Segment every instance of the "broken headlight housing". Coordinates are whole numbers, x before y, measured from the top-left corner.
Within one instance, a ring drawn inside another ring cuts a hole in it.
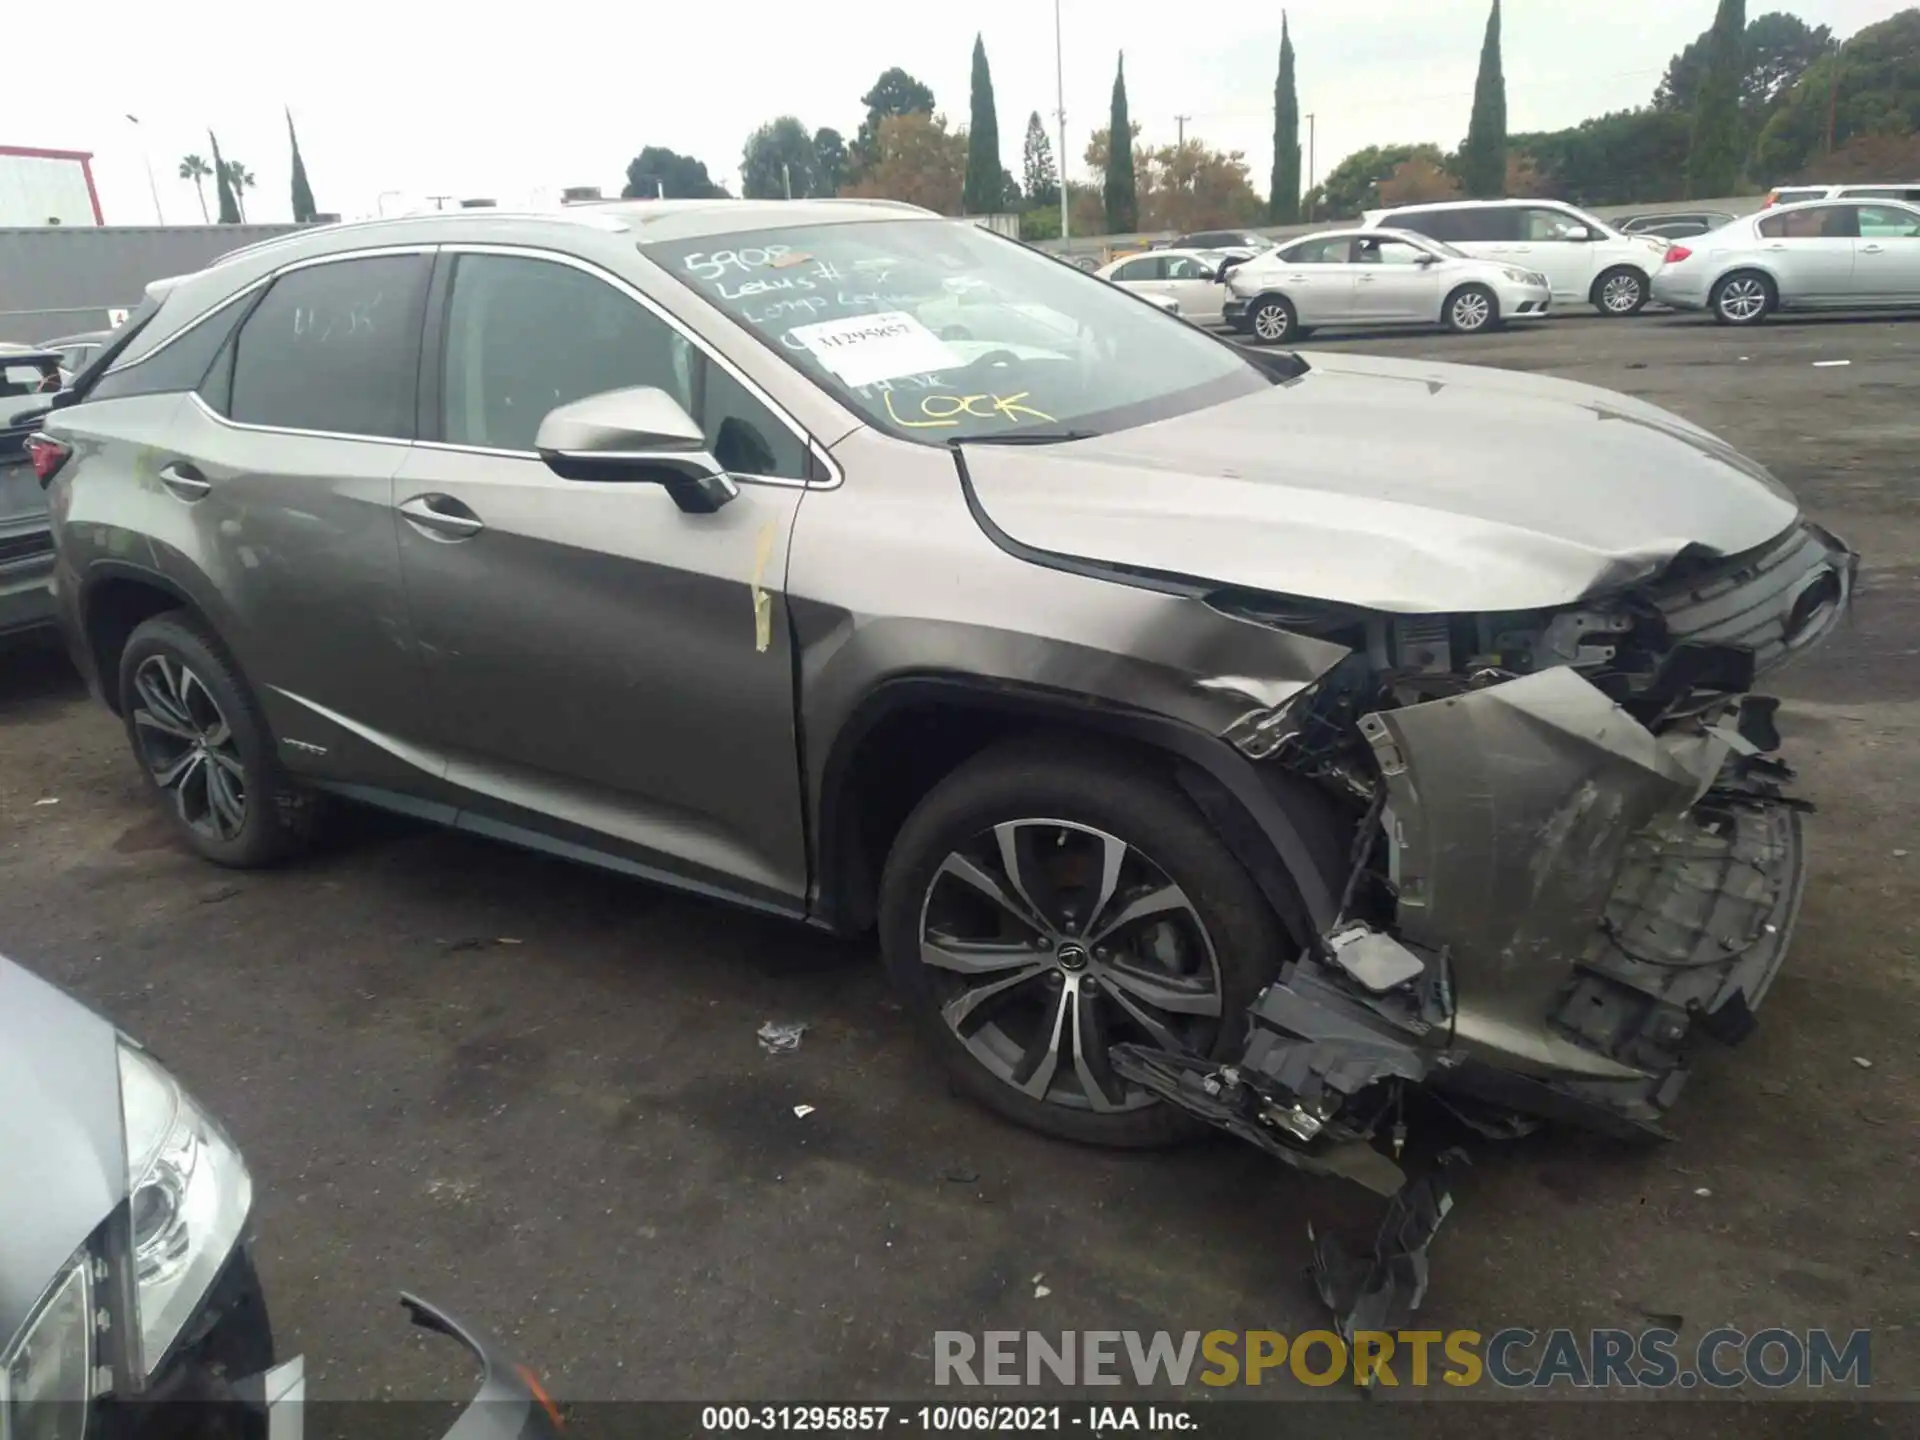
[[[0,1440],[80,1440],[86,1433],[93,1366],[93,1311],[90,1256],[84,1248],[68,1262],[0,1356]]]
[[[119,1070],[127,1168],[136,1321],[129,1345],[133,1370],[148,1377],[158,1369],[238,1243],[251,1206],[251,1180],[238,1151],[218,1124],[189,1097],[173,1076],[134,1043],[123,1038],[119,1048]]]

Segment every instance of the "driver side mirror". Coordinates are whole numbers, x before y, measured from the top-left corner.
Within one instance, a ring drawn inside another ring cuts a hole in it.
[[[1413,263],[1420,268],[1429,268],[1440,263],[1440,257],[1429,252],[1423,252],[1418,253]]]
[[[1564,238],[1569,241],[1576,242],[1592,242],[1598,238],[1594,231],[1589,227],[1584,225],[1578,225],[1569,229]]]
[[[659,388],[642,386],[599,393],[555,408],[542,419],[534,442],[539,455],[552,471],[565,479],[661,484],[683,512],[699,514],[713,513],[737,496],[738,488],[708,448],[703,430],[671,395]]]

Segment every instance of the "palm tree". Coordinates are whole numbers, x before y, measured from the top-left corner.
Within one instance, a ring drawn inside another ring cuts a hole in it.
[[[255,176],[238,160],[228,160],[224,162],[229,183],[232,188],[240,213],[241,223],[246,223],[245,206],[245,191],[255,186]]]
[[[180,178],[188,180],[195,184],[203,217],[203,223],[210,223],[204,193],[204,180],[211,177],[214,172],[204,159],[197,154],[189,154],[180,161],[178,173]]]

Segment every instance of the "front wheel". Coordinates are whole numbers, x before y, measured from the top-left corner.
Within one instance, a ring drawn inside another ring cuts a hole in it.
[[[1294,337],[1297,326],[1297,314],[1290,302],[1283,296],[1272,295],[1260,298],[1249,310],[1249,328],[1255,340],[1263,344],[1281,344]]]
[[[1596,283],[1593,294],[1596,307],[1603,316],[1614,318],[1624,318],[1638,313],[1648,301],[1648,283],[1646,277],[1638,271],[1628,267],[1620,267],[1603,274]]]
[[[1777,294],[1769,278],[1756,272],[1740,272],[1723,277],[1714,287],[1710,299],[1710,307],[1717,321],[1727,325],[1750,325],[1760,323],[1777,306]]]
[[[1491,290],[1481,285],[1468,285],[1462,287],[1449,296],[1443,313],[1446,327],[1454,333],[1469,334],[1497,328],[1499,321],[1498,299]]]
[[[1248,873],[1175,784],[1128,753],[1018,743],[988,751],[954,772],[924,799],[900,831],[884,869],[880,913],[881,944],[893,981],[959,1090],[1009,1118],[1046,1134],[1084,1142],[1134,1148],[1167,1144],[1196,1134],[1199,1124],[1116,1074],[1110,1048],[1127,1041],[1217,1060],[1233,1058],[1245,1040],[1245,1010],[1291,950],[1277,918]]]

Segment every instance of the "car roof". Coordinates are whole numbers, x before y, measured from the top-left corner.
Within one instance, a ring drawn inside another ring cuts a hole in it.
[[[1571,209],[1576,208],[1571,202],[1547,197],[1523,198],[1514,197],[1490,199],[1461,199],[1379,207],[1370,213],[1402,213],[1459,208],[1492,208],[1508,206],[1548,205]]]
[[[1832,195],[1824,195],[1811,199],[1779,203],[1741,218],[1759,220],[1782,213],[1829,207],[1844,204],[1870,204],[1891,205],[1912,210],[1920,210],[1920,202],[1905,200],[1893,197],[1862,197],[1858,198]]]

